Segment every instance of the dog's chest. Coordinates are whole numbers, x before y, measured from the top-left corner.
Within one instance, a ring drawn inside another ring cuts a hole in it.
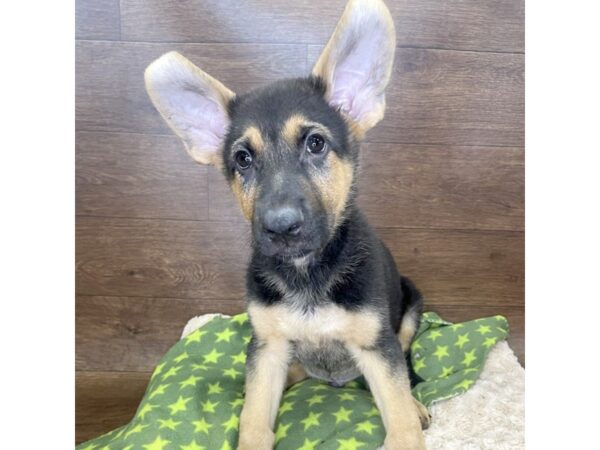
[[[311,308],[299,308],[297,303],[290,302],[271,306],[266,306],[251,304],[248,309],[255,332],[261,340],[284,339],[292,345],[294,355],[301,363],[309,375],[337,383],[349,381],[359,375],[350,352],[351,347],[371,346],[379,333],[379,320],[374,313],[367,311],[349,311],[331,303]]]

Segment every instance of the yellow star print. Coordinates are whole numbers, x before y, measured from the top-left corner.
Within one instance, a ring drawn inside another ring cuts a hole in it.
[[[223,353],[217,352],[217,351],[214,347],[211,352],[206,355],[204,355],[204,363],[217,363],[219,358],[225,354]]]
[[[356,440],[353,436],[351,439],[344,440],[342,439],[337,439],[337,440],[340,445],[339,444],[338,450],[357,450],[359,446],[364,446],[365,444]]]
[[[475,350],[471,350],[473,351],[467,352],[465,353],[465,357],[463,361],[462,360],[462,364],[466,365],[467,367],[470,366],[473,361],[477,359],[475,355]]]
[[[211,384],[209,382],[208,387],[209,387],[208,394],[219,394],[223,392],[223,387],[222,389],[219,382],[215,382],[217,383]]]
[[[197,381],[201,379],[203,377],[194,376],[192,375],[185,380],[181,382],[179,382],[181,388],[183,388],[187,386],[195,386]]]
[[[230,368],[223,371],[224,376],[229,376],[233,379],[237,378],[238,375],[241,375],[241,372],[238,371],[233,368]]]
[[[221,424],[225,427],[225,433],[226,433],[231,430],[237,430],[239,426],[239,422],[240,420],[238,415],[234,413],[233,413],[227,421]]]
[[[232,450],[232,449],[228,441],[225,441],[223,445],[220,450]]]
[[[422,359],[416,360],[414,366],[414,370],[417,371],[418,371],[427,367],[425,363],[425,359],[423,357]]]
[[[277,428],[277,430],[275,436],[275,441],[278,442],[285,437],[287,437],[287,433],[289,428],[291,427],[292,423],[287,424],[285,425],[280,423]]]
[[[487,333],[491,332],[491,327],[486,325],[480,325],[476,331],[483,335],[487,334]]]
[[[166,445],[170,443],[170,441],[164,440],[159,436],[154,440],[154,441],[146,445],[142,446],[148,450],[162,450],[164,449]]]
[[[173,376],[177,375],[177,373],[182,367],[183,366],[179,366],[177,367],[173,367],[168,370],[163,377],[163,380],[165,380],[170,377]]]
[[[308,417],[300,421],[304,426],[304,431],[308,430],[311,426],[316,426],[320,425],[320,423],[319,419],[322,414],[323,413],[316,413],[310,412]]]
[[[495,337],[489,337],[491,338],[486,338],[483,344],[486,348],[490,348],[492,346],[497,342]]]
[[[167,406],[171,409],[171,415],[175,414],[180,411],[185,411],[187,408],[187,403],[192,400],[192,397],[185,398],[185,399],[181,396],[179,396],[178,400],[175,402]]]
[[[244,399],[242,398],[238,398],[228,403],[233,407],[242,406],[244,403]]]
[[[475,382],[472,380],[466,379],[461,382],[455,385],[454,387],[457,388],[461,387],[466,390]]]
[[[370,435],[372,435],[374,429],[379,427],[369,421],[365,421],[363,422],[358,423],[355,429],[357,432],[360,431],[367,433]]]
[[[171,419],[167,419],[165,420],[161,419],[157,419],[160,424],[159,429],[166,428],[168,428],[172,430],[175,430],[178,425],[182,423],[180,422],[176,422]]]
[[[194,432],[196,433],[203,432],[207,434],[208,435],[209,434],[209,430],[213,425],[206,422],[204,418],[201,418],[201,420],[193,421],[192,423],[195,427]]]
[[[380,414],[377,408],[378,407],[373,406],[369,411],[365,412],[365,415],[370,418],[371,417],[379,416]]]
[[[288,411],[292,411],[292,407],[294,403],[290,401],[286,401],[280,405],[278,412],[278,416],[280,416],[286,412]]]
[[[241,325],[246,322],[248,321],[248,315],[247,313],[243,313],[233,317],[230,321],[235,322]]]
[[[149,395],[149,399],[151,399],[155,397],[157,395],[162,394],[164,393],[166,388],[170,386],[167,384],[162,384],[158,386],[157,387],[157,388],[153,390],[151,394]]]
[[[180,447],[181,450],[204,450],[205,448],[197,444],[195,440],[193,440],[190,444],[183,446]]]
[[[242,351],[236,355],[232,355],[231,357],[234,364],[240,363],[241,364],[245,364],[247,357],[245,352],[243,351]]]
[[[320,441],[320,440],[311,441],[307,439],[306,438],[302,446],[297,450],[314,450],[316,446]]]
[[[218,337],[217,338],[216,342],[222,342],[220,341],[230,342],[230,338],[236,334],[237,333],[233,331],[228,328],[227,328],[221,332],[214,334]]]
[[[432,330],[427,337],[427,339],[429,339],[433,342],[438,338],[442,336],[442,334],[440,331],[436,330]]]
[[[140,432],[145,428],[149,426],[150,425],[145,425],[139,424],[137,425],[126,433],[125,434],[125,438],[129,437],[132,434]]]
[[[355,400],[356,396],[355,394],[352,394],[348,392],[345,392],[341,394],[338,394],[338,398],[342,401],[347,400],[347,401],[351,401]]]
[[[186,337],[185,344],[186,345],[193,342],[201,342],[201,337],[207,333],[207,331],[199,329],[196,330]]]
[[[138,416],[142,419],[144,419],[145,415],[157,407],[157,405],[152,405],[148,403],[146,403],[140,410],[138,413]]]
[[[453,373],[454,373],[454,367],[452,366],[448,367],[443,367],[441,376],[442,378],[447,377]]]
[[[337,412],[333,413],[332,413],[336,418],[336,425],[340,422],[350,422],[350,416],[352,412],[352,410],[348,410],[346,409],[342,406]]]
[[[314,391],[325,390],[329,389],[328,388],[328,386],[322,383],[320,383],[313,386],[311,386],[310,389]]]
[[[319,403],[323,403],[323,401],[325,397],[324,395],[313,395],[312,397],[308,399],[308,402],[309,406],[313,406],[315,404]]]
[[[167,362],[162,362],[164,363],[159,364],[154,371],[151,378],[152,379],[161,372],[164,367],[166,363]]]
[[[214,409],[218,404],[219,402],[212,403],[210,400],[205,401],[207,402],[201,402],[202,408],[204,412],[210,412],[214,413],[215,411],[215,409]]]
[[[459,335],[457,341],[454,345],[460,347],[458,348],[462,349],[464,345],[470,341],[468,337],[469,333],[468,332],[463,335]]]
[[[449,357],[448,350],[448,346],[436,346],[436,351],[432,354],[438,358],[438,361],[442,361],[441,360],[444,356]]]
[[[189,356],[187,352],[184,352],[180,354],[180,355],[173,359],[174,361],[178,363],[185,359]]]

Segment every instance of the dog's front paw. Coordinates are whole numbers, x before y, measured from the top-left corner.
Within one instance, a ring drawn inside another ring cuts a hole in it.
[[[410,433],[405,433],[393,435],[387,435],[383,446],[379,448],[382,450],[426,450],[426,448],[423,433],[419,430],[418,432]]]
[[[275,435],[270,429],[261,429],[249,427],[248,428],[240,430],[239,440],[237,450],[272,450],[274,445]]]
[[[421,424],[422,429],[424,430],[428,429],[431,424],[431,422],[432,418],[427,409],[424,405],[417,400],[413,398],[418,414]]]

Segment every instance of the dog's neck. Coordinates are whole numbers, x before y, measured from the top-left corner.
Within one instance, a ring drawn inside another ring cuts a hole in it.
[[[351,277],[353,271],[357,270],[368,254],[370,229],[360,211],[351,203],[345,212],[344,217],[326,246],[317,254],[306,257],[305,261],[291,260],[283,260],[278,258],[264,256],[255,249],[248,271],[248,276],[253,277],[253,281],[266,289],[265,296],[277,298],[277,292],[281,294],[293,292],[317,297],[326,295],[335,283],[340,282],[341,277]],[[274,292],[269,292],[269,288],[274,288]]]

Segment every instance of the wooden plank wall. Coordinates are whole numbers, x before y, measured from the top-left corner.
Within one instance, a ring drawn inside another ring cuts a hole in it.
[[[249,231],[218,172],[193,164],[151,105],[143,88],[143,69],[165,51],[177,50],[236,91],[244,91],[279,78],[306,75],[341,13],[345,0],[316,1],[312,0],[76,0],[76,208],[77,212],[76,259],[76,361],[77,443],[125,423],[132,417],[154,364],[177,339],[185,322],[192,316],[210,312],[238,313],[243,310],[243,275]],[[387,0],[396,22],[398,48],[385,119],[368,137],[363,147],[360,203],[395,256],[402,272],[413,278],[425,294],[427,307],[454,321],[501,313],[508,317],[512,331],[510,342],[524,364],[524,1],[520,0]]]

